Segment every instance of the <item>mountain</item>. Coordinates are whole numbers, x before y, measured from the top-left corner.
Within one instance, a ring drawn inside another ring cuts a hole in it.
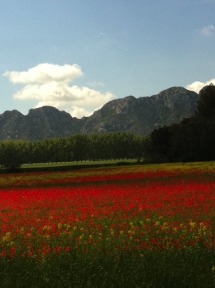
[[[16,110],[11,111],[7,111],[0,115],[0,139],[24,139],[35,140],[49,138],[67,137],[71,135],[79,133],[82,126],[82,120],[75,118],[73,118],[70,114],[63,111],[60,111],[53,107],[46,106],[34,109],[30,109],[28,114],[25,116]]]
[[[26,139],[33,140],[49,138],[67,137],[79,133],[105,133],[122,131],[136,133],[146,135],[150,133],[153,129],[181,121],[184,118],[191,117],[195,112],[199,95],[182,87],[172,87],[152,96],[136,98],[134,96],[130,96],[120,99],[113,100],[107,103],[100,109],[94,112],[92,116],[86,117],[78,119],[63,111],[60,111],[54,107],[46,106],[39,108],[29,110],[29,113],[25,116],[16,110],[10,111],[6,111],[0,115],[0,139]]]
[[[154,129],[166,125],[178,122],[184,118],[190,117],[195,112],[197,105],[198,94],[181,87],[172,87],[157,94],[150,97],[143,97],[137,98],[130,96],[124,98],[111,101],[106,104],[99,110],[95,112],[92,116],[87,118],[81,131],[84,133],[101,132],[107,133],[108,132],[124,131],[133,132],[141,134],[149,134]]]

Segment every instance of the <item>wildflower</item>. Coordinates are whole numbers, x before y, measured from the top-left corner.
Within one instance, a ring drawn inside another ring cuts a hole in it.
[[[0,257],[4,257],[8,254],[7,253],[6,251],[2,251],[1,253],[0,251]]]
[[[135,231],[133,230],[129,230],[128,233],[129,234],[131,235],[135,235]]]
[[[71,250],[70,246],[66,246],[65,248],[65,252],[70,252]]]
[[[71,226],[72,225],[66,224],[64,224],[64,228],[65,226],[66,230],[69,230]]]
[[[86,236],[83,234],[81,234],[79,237],[80,241],[81,240]]]
[[[47,230],[51,230],[53,228],[50,226],[46,225],[43,227],[43,231]]]
[[[7,232],[2,238],[2,241],[5,242],[11,242],[11,232]]]
[[[61,224],[63,223],[58,223],[57,227],[59,231],[60,230],[61,230],[63,225]]]
[[[169,229],[167,225],[166,226],[164,222],[163,226],[161,226],[161,230],[165,231]]]
[[[23,227],[20,228],[20,233],[23,233],[25,230],[25,228]]]
[[[196,227],[196,223],[192,221],[191,220],[189,224],[191,228],[192,228]]]
[[[16,251],[15,247],[11,247],[10,249],[10,253],[11,255],[9,256],[14,257],[16,253]]]

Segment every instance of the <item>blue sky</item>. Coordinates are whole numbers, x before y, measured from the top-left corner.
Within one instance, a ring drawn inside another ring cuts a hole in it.
[[[175,86],[182,86],[197,91],[208,82],[215,82],[215,0],[83,0],[0,0],[0,112],[16,109],[25,114],[32,108],[50,104],[75,116],[80,117],[89,115],[110,100],[131,95],[136,97],[150,96],[170,87]]]

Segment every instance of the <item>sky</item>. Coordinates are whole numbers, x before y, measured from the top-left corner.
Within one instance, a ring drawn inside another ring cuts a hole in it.
[[[90,115],[109,101],[131,95],[138,97],[154,95],[173,86],[181,86],[197,92],[207,84],[215,82],[215,0],[84,0],[0,0],[0,114],[7,110],[17,110],[26,115],[29,109],[49,105],[65,111],[78,118]]]

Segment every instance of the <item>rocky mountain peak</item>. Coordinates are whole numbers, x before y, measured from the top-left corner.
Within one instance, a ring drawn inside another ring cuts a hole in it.
[[[107,103],[100,109],[94,112],[92,116],[80,119],[74,118],[68,113],[64,111],[60,111],[52,106],[45,106],[34,109],[30,109],[28,114],[24,116],[18,110],[6,111],[0,115],[0,139],[41,139],[48,138],[67,137],[79,133],[108,133],[121,131],[148,135],[154,129],[166,125],[179,122],[184,118],[191,117],[195,112],[199,95],[182,87],[172,87],[162,91],[159,94],[148,97],[142,97],[136,98],[132,95],[122,98],[113,100]]]

